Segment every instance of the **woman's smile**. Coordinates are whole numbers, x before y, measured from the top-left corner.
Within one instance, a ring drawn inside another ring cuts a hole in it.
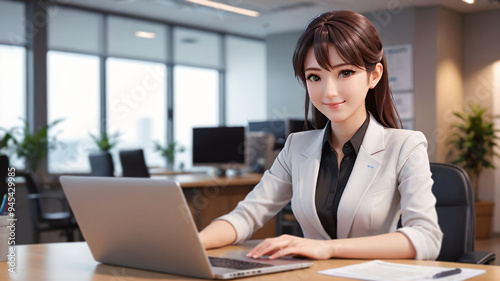
[[[345,99],[344,101],[333,103],[324,103],[324,105],[331,109],[335,109],[339,108],[342,104],[346,102]]]

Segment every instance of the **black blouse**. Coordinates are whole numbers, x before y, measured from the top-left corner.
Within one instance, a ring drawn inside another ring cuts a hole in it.
[[[344,190],[353,168],[358,153],[370,120],[368,112],[367,118],[350,140],[345,143],[342,149],[344,156],[341,162],[339,171],[337,157],[331,143],[331,126],[329,121],[326,126],[326,130],[323,141],[322,153],[316,188],[315,203],[318,215],[323,227],[332,239],[337,239],[337,211],[340,199]]]

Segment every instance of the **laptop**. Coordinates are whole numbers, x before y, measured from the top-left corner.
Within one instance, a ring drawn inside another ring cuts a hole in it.
[[[229,279],[309,267],[313,264],[309,261],[287,257],[275,260],[247,258],[244,251],[227,253],[226,257],[208,257],[200,241],[197,229],[179,184],[174,181],[143,178],[84,177],[70,176],[61,176],[60,179],[63,189],[84,237],[95,260],[102,263],[208,279]]]

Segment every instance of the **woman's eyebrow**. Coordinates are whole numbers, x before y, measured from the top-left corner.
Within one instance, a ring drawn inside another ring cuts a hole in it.
[[[352,64],[348,63],[341,63],[336,65],[335,66],[334,64],[333,69],[338,68],[344,66],[352,66]],[[305,72],[310,71],[320,71],[323,69],[316,67],[310,67],[305,69]]]

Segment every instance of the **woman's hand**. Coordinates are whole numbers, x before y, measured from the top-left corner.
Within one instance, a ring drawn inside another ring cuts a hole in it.
[[[274,259],[288,255],[299,255],[315,259],[328,259],[333,256],[331,246],[328,242],[332,242],[325,240],[319,240],[307,239],[289,235],[282,235],[275,238],[268,238],[266,239],[250,251],[247,255],[249,257],[258,258],[264,255],[270,255],[269,259]]]

